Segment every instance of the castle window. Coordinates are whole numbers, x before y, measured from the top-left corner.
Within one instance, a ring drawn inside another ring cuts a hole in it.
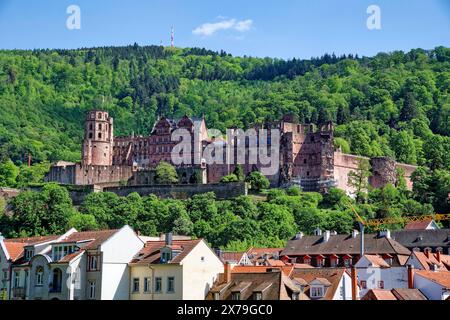
[[[102,138],[102,134],[100,133],[98,133],[98,138],[101,139]]]
[[[306,164],[307,164],[307,159],[304,159],[303,163]]]
[[[99,130],[102,130],[102,124],[99,124],[98,127]]]
[[[89,139],[92,139],[93,137],[93,135],[91,131],[89,134]]]
[[[311,142],[315,142],[315,137],[313,136],[311,136]]]
[[[98,119],[102,119],[102,114],[100,113],[98,113]]]
[[[89,130],[93,130],[93,127],[92,122],[89,126]]]
[[[308,178],[310,176],[310,172],[308,170],[307,174]]]

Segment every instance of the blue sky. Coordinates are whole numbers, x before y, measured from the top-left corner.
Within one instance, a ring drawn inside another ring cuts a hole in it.
[[[419,47],[429,49],[439,45],[450,46],[450,0],[258,0],[226,0],[221,1],[205,0],[42,0],[35,1],[20,0],[0,0],[0,49],[69,48],[132,44],[136,42],[141,45],[158,44],[169,45],[171,25],[175,26],[175,45],[181,47],[204,47],[215,50],[224,50],[235,55],[290,58],[294,57],[307,58],[333,52],[337,54],[348,53],[371,56],[381,51],[406,50]],[[78,5],[81,10],[81,30],[70,30],[66,28],[67,8],[71,4]],[[378,5],[381,11],[381,30],[369,30],[366,25],[368,5]]]

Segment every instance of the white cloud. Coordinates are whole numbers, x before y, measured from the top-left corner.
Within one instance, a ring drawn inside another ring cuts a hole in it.
[[[252,26],[253,22],[251,19],[247,19],[249,20],[240,21],[236,23],[235,28],[237,31],[244,32],[250,30]]]
[[[249,19],[246,20],[238,21],[235,19],[230,19],[212,23],[205,23],[193,30],[193,34],[206,37],[211,36],[215,33],[222,30],[235,30],[239,32],[244,32],[249,31],[252,27],[253,21]]]

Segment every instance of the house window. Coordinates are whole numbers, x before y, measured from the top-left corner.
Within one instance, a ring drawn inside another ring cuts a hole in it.
[[[254,300],[262,300],[262,292],[255,292],[254,295]]]
[[[25,258],[26,260],[30,260],[32,258],[33,254],[33,250],[27,249],[25,251]]]
[[[140,290],[139,286],[140,284],[139,278],[134,278],[133,281],[133,291],[134,293],[138,293]]]
[[[151,279],[149,278],[144,278],[144,293],[149,293],[151,290]]]
[[[98,256],[96,255],[89,255],[88,258],[88,271],[98,271],[99,269]]]
[[[96,285],[95,281],[89,281],[88,291],[89,290],[88,294],[89,300],[90,298],[92,300],[96,298]]]
[[[53,270],[52,280],[52,284],[50,287],[50,292],[57,292],[57,293],[61,292],[62,288],[62,271],[58,268]]]
[[[347,267],[351,266],[352,260],[351,258],[346,258],[348,259],[344,259],[344,266]]]
[[[364,280],[363,279],[360,283],[362,289],[367,289],[367,282]]]
[[[174,277],[168,277],[167,282],[167,293],[174,293],[175,291],[175,284],[174,280],[175,281]]]
[[[8,272],[7,271],[3,271],[3,280],[8,280]]]
[[[18,288],[20,285],[20,274],[17,270],[15,273],[14,271],[14,288]]]
[[[38,267],[36,270],[36,281],[35,286],[42,286],[43,284],[43,269],[42,267]]]
[[[238,292],[236,292],[232,294],[232,300],[240,300],[240,293]]]
[[[378,281],[378,288],[380,289],[384,289],[384,281]]]
[[[205,262],[205,257],[203,255],[201,258],[201,262]]]
[[[156,277],[158,278],[155,278],[155,293],[161,293],[162,291],[162,279],[160,277]]]
[[[311,292],[311,298],[322,298],[324,295],[324,290],[323,286],[312,286],[310,290]]]

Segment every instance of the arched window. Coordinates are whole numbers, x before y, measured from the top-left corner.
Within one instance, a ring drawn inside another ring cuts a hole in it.
[[[37,267],[35,276],[36,282],[35,281],[35,286],[41,286],[43,285],[43,281],[44,271],[42,267]]]
[[[61,292],[62,286],[62,271],[58,268],[57,268],[53,270],[52,277],[52,281],[50,289],[51,292]]]

